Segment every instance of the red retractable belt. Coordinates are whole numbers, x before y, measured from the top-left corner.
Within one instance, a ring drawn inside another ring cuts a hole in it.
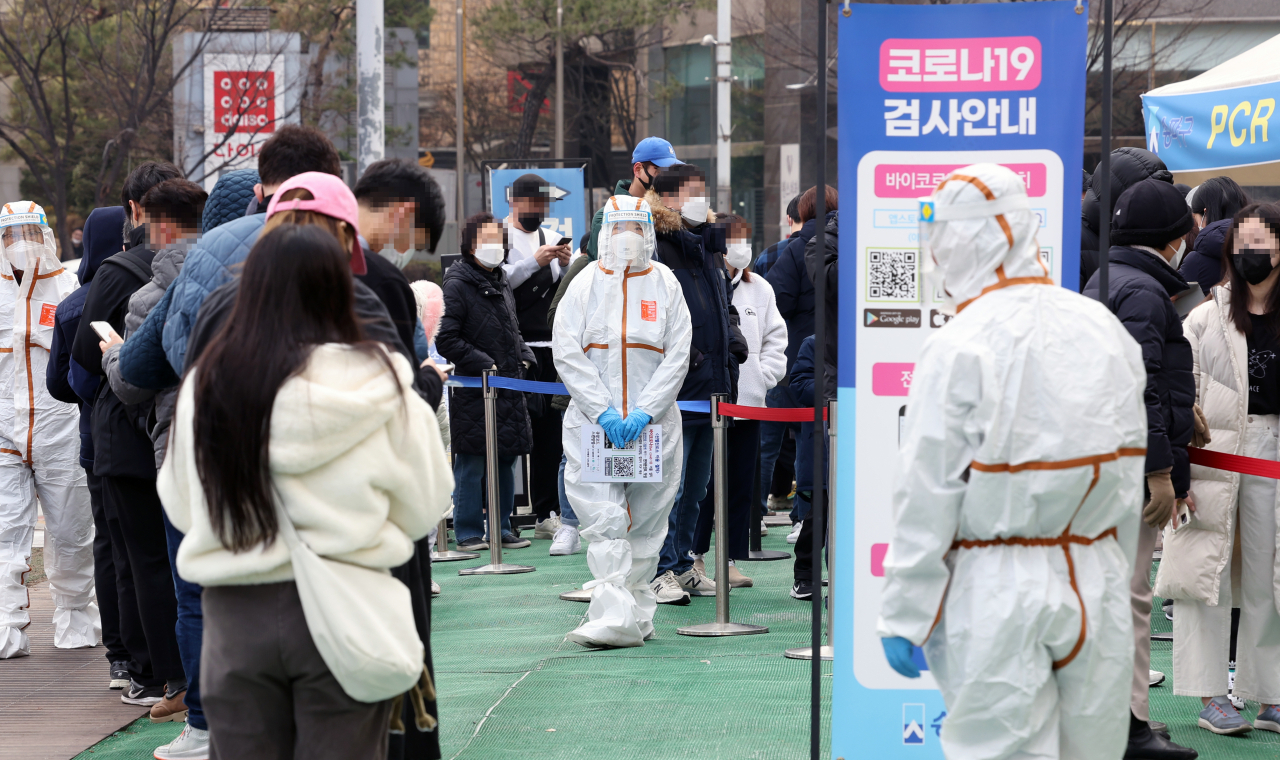
[[[814,408],[766,408],[723,403],[719,405],[720,415],[743,419],[766,421],[793,422],[812,422],[814,418]],[[823,419],[826,420],[826,409],[823,409]]]
[[[1189,456],[1192,464],[1261,477],[1280,479],[1280,462],[1247,457],[1192,447],[1188,447]]]

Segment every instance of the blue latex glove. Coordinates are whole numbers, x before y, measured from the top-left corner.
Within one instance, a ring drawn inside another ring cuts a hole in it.
[[[908,678],[916,678],[920,677],[920,672],[913,659],[913,644],[908,640],[902,637],[890,637],[881,639],[887,661],[896,672]]]
[[[625,420],[625,441],[629,443],[639,437],[645,426],[651,422],[651,416],[640,409],[635,409],[629,414]]]
[[[597,423],[601,426],[611,442],[617,448],[624,446],[626,441],[625,435],[626,423],[616,409],[610,407],[598,417]]]

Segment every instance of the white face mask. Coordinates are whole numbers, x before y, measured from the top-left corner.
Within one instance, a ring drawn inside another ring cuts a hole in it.
[[[707,222],[708,202],[705,197],[695,197],[685,201],[681,208],[681,214],[684,219],[694,224],[701,224]]]
[[[505,258],[506,252],[504,246],[499,243],[487,243],[478,245],[475,251],[475,258],[482,264],[491,269],[501,264]]]
[[[28,267],[28,262],[33,259],[38,259],[45,246],[40,243],[28,240],[21,240],[5,247],[5,254],[14,269],[25,271]]]
[[[392,263],[399,269],[404,269],[410,262],[418,252],[415,248],[411,248],[403,253],[398,252],[392,245],[388,243],[379,251],[379,255]]]
[[[1179,244],[1174,256],[1169,263],[1174,269],[1178,269],[1185,253],[1186,245],[1185,238],[1179,239]]]
[[[644,252],[645,244],[644,237],[640,234],[629,230],[615,235],[611,241],[612,249],[619,261],[630,262],[640,258]]]
[[[740,270],[744,269],[750,265],[752,260],[752,246],[748,243],[731,243],[727,246],[726,261],[727,265],[734,269]]]

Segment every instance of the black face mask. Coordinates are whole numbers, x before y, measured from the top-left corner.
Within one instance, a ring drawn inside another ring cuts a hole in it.
[[[1274,268],[1271,262],[1271,252],[1265,249],[1241,249],[1241,252],[1235,253],[1232,257],[1233,265],[1239,274],[1251,285],[1258,285],[1268,277]]]
[[[532,232],[539,228],[546,215],[545,212],[527,212],[518,214],[517,218],[521,227],[526,231]]]
[[[643,180],[639,180],[641,183],[643,188],[647,191],[651,189],[660,171],[652,175],[648,175],[647,170],[644,174],[648,181]]]

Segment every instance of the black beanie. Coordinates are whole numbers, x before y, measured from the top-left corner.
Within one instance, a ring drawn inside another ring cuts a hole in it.
[[[1141,245],[1159,249],[1190,231],[1193,225],[1193,218],[1184,197],[1171,183],[1149,178],[1133,185],[1119,196],[1112,219],[1111,243],[1118,245]]]

